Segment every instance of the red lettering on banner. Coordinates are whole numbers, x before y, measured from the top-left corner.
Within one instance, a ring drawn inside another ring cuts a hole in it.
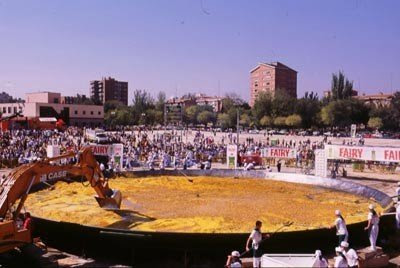
[[[290,149],[271,149],[271,157],[279,157],[288,158]]]
[[[350,148],[341,147],[339,150],[339,156],[343,158],[356,158],[361,159],[363,150],[364,149]]]
[[[97,155],[107,155],[108,153],[108,147],[106,146],[93,146],[92,149],[94,154]]]
[[[400,160],[400,151],[388,150],[384,150],[384,159],[387,160]]]

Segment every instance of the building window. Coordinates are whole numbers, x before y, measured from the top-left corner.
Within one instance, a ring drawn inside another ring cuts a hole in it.
[[[16,113],[17,113],[17,107],[13,107],[13,112]]]
[[[11,107],[8,107],[7,111],[8,109],[8,113],[11,113]]]
[[[86,113],[86,111],[81,112],[83,113],[84,116]]]
[[[3,109],[3,113],[6,113],[6,107],[3,107],[2,111]]]
[[[76,111],[75,109],[74,114],[77,115],[78,113],[77,109]]]
[[[89,112],[92,114],[90,115],[93,115],[93,111]]]
[[[58,98],[54,98],[54,103],[59,103],[59,99]]]

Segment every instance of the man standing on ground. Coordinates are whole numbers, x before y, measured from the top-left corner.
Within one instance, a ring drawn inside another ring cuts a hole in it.
[[[250,251],[251,248],[253,252],[253,268],[258,268],[260,267],[260,263],[262,252],[260,246],[260,244],[263,238],[262,231],[261,233],[262,222],[258,220],[256,222],[254,230],[251,233],[246,243],[246,251]],[[269,237],[268,233],[267,235],[264,235],[265,239]],[[250,241],[252,241],[252,246],[250,249]]]
[[[281,161],[282,160],[278,160],[277,165],[277,169],[279,173],[281,170],[281,164],[282,166]]]

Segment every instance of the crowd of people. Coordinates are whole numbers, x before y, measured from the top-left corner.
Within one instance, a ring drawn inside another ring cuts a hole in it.
[[[106,132],[110,143],[122,143],[124,149],[123,168],[128,169],[136,167],[146,167],[150,169],[158,168],[163,169],[168,167],[185,169],[190,167],[211,168],[211,162],[226,163],[226,148],[228,144],[236,142],[236,133],[226,133],[217,139],[216,132],[207,133],[193,130],[171,131],[163,132],[146,129],[137,129],[135,130],[123,130],[115,132]],[[69,127],[63,132],[47,130],[17,130],[0,132],[0,162],[3,167],[11,167],[45,158],[47,154],[47,145],[58,145],[62,153],[68,150],[76,151],[91,143],[84,134],[85,130],[81,128]],[[296,149],[296,163],[313,160],[313,150],[323,147],[324,141],[312,142],[308,139],[297,141],[289,138],[275,139],[264,137],[264,139],[254,140],[254,138],[249,138],[238,144],[238,158],[248,155],[261,155],[263,148],[272,147],[280,147]],[[105,164],[111,165],[111,162]]]
[[[228,144],[237,143],[237,137],[235,133],[225,133],[217,138],[216,133],[185,130],[155,131],[148,129],[134,129],[106,133],[110,144],[122,144],[124,157],[122,168],[127,170],[137,167],[145,167],[150,169],[180,168],[184,169],[195,167],[209,170],[214,162],[226,163],[226,149]],[[0,159],[2,166],[12,163],[19,165],[43,159],[47,156],[47,145],[57,145],[61,152],[72,151],[76,152],[93,143],[85,136],[85,129],[74,127],[69,127],[64,132],[45,130],[17,130],[0,132]],[[296,165],[314,160],[314,150],[323,148],[325,144],[330,142],[325,137],[318,141],[312,141],[307,138],[301,139],[292,139],[288,136],[277,139],[267,136],[257,140],[249,136],[244,141],[238,144],[238,159],[248,155],[253,156],[261,156],[263,149],[271,147],[290,148],[296,151]],[[336,219],[332,228],[337,228],[338,244],[335,250],[337,255],[335,259],[335,267],[355,267],[359,264],[356,252],[349,247],[349,235],[344,218],[339,210],[335,211]],[[259,267],[261,254],[259,244],[269,237],[261,233],[262,223],[258,221],[246,244],[246,251],[253,251],[253,267]],[[379,216],[371,204],[369,209],[367,230],[372,250],[376,250],[376,243],[379,231]],[[241,267],[240,259],[241,255],[238,251],[234,251],[229,255],[226,265],[228,267]],[[315,257],[320,267],[327,267],[327,263],[320,250],[316,250]],[[107,168],[118,168],[110,159],[108,163],[100,163],[103,171]],[[253,162],[248,163],[244,162],[244,169],[254,169],[257,163]],[[397,227],[400,228],[400,206],[397,206]],[[279,160],[276,166],[279,172],[282,164]],[[355,145],[363,145],[365,140],[359,140]],[[396,193],[400,196],[400,183]],[[267,170],[273,171],[268,165]]]

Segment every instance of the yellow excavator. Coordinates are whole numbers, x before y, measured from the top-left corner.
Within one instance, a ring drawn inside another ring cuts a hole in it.
[[[19,227],[17,221],[25,201],[33,185],[43,182],[51,181],[71,176],[80,176],[84,177],[94,189],[97,195],[95,197],[100,207],[107,209],[119,210],[121,204],[122,196],[119,190],[114,190],[109,187],[108,180],[103,174],[95,158],[91,149],[88,147],[82,149],[77,155],[73,152],[69,152],[53,158],[48,158],[32,163],[22,165],[16,168],[6,177],[4,177],[0,183],[0,253],[2,253],[23,245],[32,242],[32,235],[30,230]],[[77,159],[75,164],[69,164],[72,158]]]

